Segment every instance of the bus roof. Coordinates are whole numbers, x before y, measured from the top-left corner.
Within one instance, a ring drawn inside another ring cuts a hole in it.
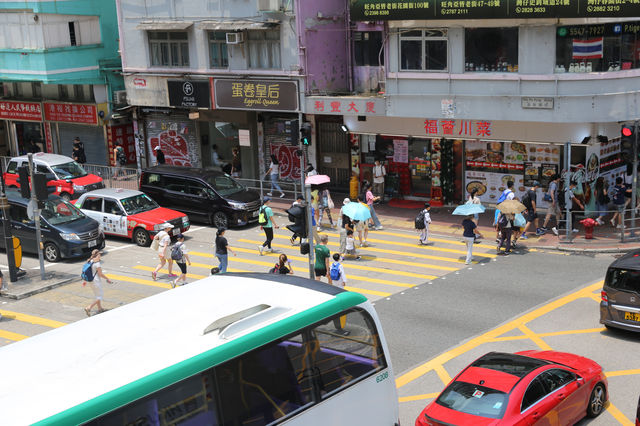
[[[0,364],[4,366],[0,391],[0,424],[30,424],[46,419],[46,423],[75,424],[102,414],[179,380],[192,375],[349,308],[365,302],[367,298],[320,282],[292,276],[248,273],[215,275],[184,286],[137,301],[96,316],[0,348]],[[243,319],[237,314],[250,308],[256,313]],[[205,328],[221,328],[205,334]]]

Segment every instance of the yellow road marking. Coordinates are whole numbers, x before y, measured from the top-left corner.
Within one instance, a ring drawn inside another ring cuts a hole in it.
[[[612,377],[623,376],[632,375],[636,375],[640,374],[640,369],[631,369],[629,370],[622,370],[607,372],[604,374],[608,377],[606,378]]]
[[[66,323],[49,319],[39,317],[21,313],[10,311],[0,310],[0,314],[4,317],[9,318],[16,320],[33,324],[40,325],[52,328],[57,328],[66,325]]]
[[[355,269],[376,272],[388,274],[399,275],[430,280],[437,278],[435,275],[428,275],[402,271],[393,270],[361,265],[353,263],[350,263],[346,266],[350,269]],[[253,261],[234,257],[233,261],[248,263],[263,264],[271,267],[273,264],[267,262],[257,261]],[[235,251],[253,254],[257,254],[258,250],[235,247]],[[287,255],[288,259],[301,261],[308,264],[308,258],[299,256]],[[211,254],[198,252],[190,252],[190,255],[198,256],[213,257]],[[280,253],[265,253],[266,256],[278,257]],[[254,243],[253,240],[238,239],[239,242]],[[279,247],[288,247],[284,245],[272,244],[272,246]]]
[[[131,277],[121,275],[109,274],[105,275],[110,279],[123,282],[127,282],[145,285],[157,287],[162,288],[169,289],[172,287],[167,283],[163,283],[158,281],[148,280]]]
[[[627,426],[634,426],[634,422],[630,421],[627,417],[622,414],[623,413],[609,401],[606,410],[608,412],[622,425]]]
[[[424,250],[429,250],[449,253],[462,254],[466,255],[466,251],[438,247],[430,245],[428,246],[421,246],[416,244],[412,244],[372,238],[368,238],[367,241],[371,242],[397,246],[416,248]],[[447,240],[435,239],[430,239],[430,241],[444,242],[457,245],[466,245],[466,243],[460,242],[451,242]],[[475,253],[476,256],[481,257],[495,258],[498,255],[487,253]],[[319,234],[326,234],[326,235],[339,238],[339,234],[333,233],[322,232]],[[495,250],[495,246],[490,246],[479,244],[473,246],[475,247],[482,246],[491,248]]]
[[[552,332],[540,333],[535,333],[536,336],[541,337],[546,337],[577,334],[597,333],[605,330],[604,326],[599,328],[595,328],[574,330],[568,330]],[[489,342],[497,342],[517,340],[523,340],[528,339],[531,337],[524,335],[520,336],[515,336],[497,337]]]
[[[438,393],[428,393],[430,394],[425,394],[415,395],[403,397],[399,397],[398,401],[401,402],[409,402],[435,398],[440,394]]]
[[[443,365],[447,362],[485,343],[489,342],[498,337],[518,327],[542,316],[571,302],[584,297],[589,297],[589,293],[593,293],[597,287],[602,286],[603,282],[602,280],[573,293],[550,302],[534,310],[483,334],[469,340],[463,344],[451,350],[445,352],[417,367],[403,374],[396,379],[396,386],[399,388],[417,379],[432,370],[439,365]]]
[[[456,271],[460,269],[460,267],[453,267],[422,263],[399,260],[386,258],[381,258],[369,256],[362,254],[362,259],[367,260],[373,260],[384,263],[398,264],[423,268],[438,269],[448,271]],[[273,247],[285,248],[286,249],[293,248],[293,246],[284,244],[272,243]],[[239,239],[236,241],[248,243],[259,244],[259,241],[243,239]],[[398,254],[406,256],[408,254],[405,252],[397,252]],[[331,243],[327,245],[336,246],[340,245],[336,243]],[[367,252],[370,247],[360,248],[360,250],[367,249]]]
[[[435,367],[434,365],[434,370],[445,386],[446,385],[453,379],[451,377],[446,370],[443,365],[436,365]]]
[[[590,297],[592,299],[598,303],[602,302],[601,301],[601,295],[599,294],[591,294]]]
[[[543,350],[552,350],[552,348],[530,329],[523,324],[522,324],[518,326],[519,331],[520,330],[530,339]]]
[[[134,269],[149,271],[154,271],[155,269],[154,267],[150,267],[141,265],[138,265],[133,268]],[[203,275],[187,273],[187,277],[189,278],[193,278],[200,279],[208,277],[210,275]],[[229,268],[227,270],[230,272],[251,272],[246,270],[241,270]],[[161,269],[159,272],[168,274],[168,270],[166,269]],[[194,264],[190,265],[194,267]]]
[[[387,297],[392,295],[392,293],[382,292],[373,290],[358,288],[357,287],[345,286],[344,289],[346,290],[355,292],[365,294],[375,295],[383,297]]]
[[[393,250],[377,248],[377,247],[368,246],[360,248],[360,250],[364,250],[368,252],[372,252],[390,254],[402,256],[409,256],[423,259],[434,260],[457,263],[464,263],[464,259],[453,258],[441,256],[436,256],[417,253],[410,253],[406,251]],[[289,238],[283,235],[275,235],[274,238],[278,239],[282,239],[289,240]],[[334,247],[339,247],[340,244],[335,242],[329,242],[327,245]],[[284,247],[290,247],[292,248],[300,246],[289,246],[285,245]],[[457,270],[460,268],[453,268],[450,270]]]
[[[24,335],[8,331],[2,330],[0,330],[0,338],[4,338],[8,340],[17,341],[23,340],[29,337],[29,336]]]

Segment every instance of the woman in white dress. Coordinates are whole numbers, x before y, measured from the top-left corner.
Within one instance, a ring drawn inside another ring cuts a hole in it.
[[[158,240],[158,249],[157,249],[159,260],[160,261],[156,268],[152,273],[152,277],[154,281],[157,280],[157,274],[160,269],[168,262],[168,278],[175,278],[178,276],[172,273],[173,265],[173,261],[170,256],[170,252],[169,248],[171,244],[171,238],[169,233],[173,228],[173,224],[165,223],[162,231],[158,232],[154,238],[154,240]]]

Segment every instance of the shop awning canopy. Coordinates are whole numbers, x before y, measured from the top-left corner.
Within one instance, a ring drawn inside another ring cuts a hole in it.
[[[273,28],[275,26],[279,24],[279,21],[273,20],[262,21],[242,20],[212,20],[210,21],[203,21],[198,23],[198,28],[205,30],[239,31],[240,30],[257,30]]]
[[[185,30],[189,28],[194,24],[190,21],[144,21],[139,23],[135,29],[148,31],[153,30]]]

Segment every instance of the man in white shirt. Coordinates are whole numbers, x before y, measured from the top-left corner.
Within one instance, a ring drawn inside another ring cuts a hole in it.
[[[385,166],[381,165],[380,160],[375,160],[375,164],[373,168],[373,192],[377,195],[384,199],[384,185],[385,181],[386,171]]]

